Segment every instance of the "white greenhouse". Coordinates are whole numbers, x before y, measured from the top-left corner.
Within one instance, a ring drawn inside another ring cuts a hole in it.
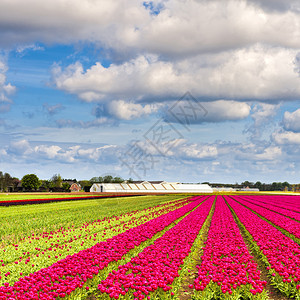
[[[202,193],[212,193],[213,189],[207,184],[184,184],[176,182],[154,181],[137,181],[130,183],[125,182],[123,183],[94,183],[90,189],[90,192],[111,193],[195,193],[193,194]]]

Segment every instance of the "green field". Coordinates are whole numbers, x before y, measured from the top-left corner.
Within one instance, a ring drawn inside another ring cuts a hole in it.
[[[44,199],[61,198],[80,197],[89,197],[96,196],[91,194],[87,194],[79,193],[81,194],[73,193],[66,193],[62,194],[54,193],[43,193],[45,194],[37,193],[0,193],[0,201],[22,200],[37,199]]]
[[[117,215],[134,210],[140,210],[149,207],[168,202],[168,201],[183,198],[183,196],[175,195],[151,195],[147,196],[110,198],[88,200],[66,201],[43,204],[24,205],[20,206],[0,207],[0,239],[2,247],[7,243],[16,242],[21,238],[29,235],[33,233],[37,234],[46,231],[56,230],[62,227],[64,228],[72,226],[76,227],[80,226],[84,223],[110,216]],[[25,198],[25,195],[19,195]]]

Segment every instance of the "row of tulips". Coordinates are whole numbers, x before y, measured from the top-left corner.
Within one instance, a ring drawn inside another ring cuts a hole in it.
[[[287,208],[289,208],[288,204],[285,209],[279,206],[274,206],[274,204],[272,203],[259,201],[259,197],[255,196],[241,196],[237,197],[236,195],[235,199],[238,199],[243,200],[252,204],[254,204],[261,207],[269,210],[283,215],[296,220],[300,222],[300,212],[296,212]]]
[[[83,228],[87,228],[89,226],[93,226],[99,222],[103,223],[103,222],[107,221],[108,223],[113,221],[114,219],[117,220],[123,220],[124,222],[124,218],[128,217],[137,216],[138,214],[142,215],[145,213],[172,206],[177,205],[184,205],[188,203],[189,201],[193,201],[189,198],[185,198],[183,199],[182,198],[175,200],[171,201],[151,207],[148,207],[141,210],[137,210],[131,211],[118,215],[114,215],[109,217],[105,217],[101,219],[94,220],[91,222],[86,222],[82,224],[83,225],[78,227],[79,229]],[[27,239],[31,241],[36,240],[42,238],[53,238],[54,235],[59,234],[64,234],[65,232],[72,231],[76,230],[76,229],[73,224],[73,226],[66,228],[61,228],[56,231],[51,231],[49,232],[45,231],[42,233],[37,234],[33,234],[27,237],[22,238],[20,242],[26,241]]]
[[[192,202],[184,206],[145,223],[136,227],[131,228],[124,232],[97,244],[90,248],[82,250],[75,254],[70,255],[48,267],[21,278],[11,286],[7,283],[0,288],[0,299],[50,299],[63,298],[73,292],[78,288],[82,288],[85,283],[92,278],[111,263],[121,259],[131,250],[152,238],[157,234],[169,226],[178,219],[182,217],[200,204],[206,198],[200,197],[195,197]]]
[[[148,208],[140,211],[126,213],[122,215],[104,219],[84,224],[79,228],[70,228],[66,229],[62,228],[55,232],[45,232],[40,235],[33,235],[23,240],[19,243],[8,246],[2,249],[0,269],[0,283],[3,284],[6,282],[13,283],[21,276],[25,276],[42,268],[48,267],[55,262],[79,251],[91,247],[98,242],[104,240],[129,229],[140,225],[146,222],[183,206],[192,201],[191,199],[183,199],[169,203]]]
[[[98,287],[102,294],[100,298],[128,299],[132,297],[135,299],[142,299],[146,298],[150,299],[153,294],[153,298],[166,299],[171,298],[176,293],[176,287],[172,287],[172,284],[179,275],[180,270],[185,258],[189,255],[190,250],[204,223],[212,207],[214,198],[212,195],[207,201],[187,216],[171,229],[158,239],[151,245],[147,247],[141,252],[127,263],[119,266],[117,270],[113,270],[106,279],[101,282]]]
[[[300,205],[299,196],[293,195],[286,196],[282,195],[255,195],[255,200],[259,202],[266,203],[273,205],[275,207],[287,209],[300,213]],[[246,196],[249,197],[253,198],[253,196]]]
[[[260,279],[260,272],[253,258],[250,254],[231,213],[223,198],[218,196],[214,213],[201,259],[201,263],[198,267],[198,276],[193,283],[196,290],[194,298],[199,299],[228,299],[229,296],[233,299],[267,299],[267,294],[265,288],[266,282]]]
[[[114,198],[125,197],[140,196],[142,195],[132,194],[116,194],[112,195],[102,195],[94,196],[96,195],[90,196],[77,196],[73,197],[69,196],[65,197],[42,198],[30,199],[8,200],[4,200],[0,201],[0,206],[24,205],[35,204],[39,204],[56,202],[65,201],[71,201],[82,200],[93,199]]]
[[[22,238],[19,242],[7,246],[2,249],[1,259],[6,263],[7,263],[15,257],[19,257],[24,252],[31,251],[30,254],[35,254],[38,250],[34,248],[39,248],[43,249],[45,247],[49,248],[50,243],[58,244],[71,242],[74,239],[78,239],[79,236],[85,233],[93,234],[102,230],[108,230],[119,224],[125,228],[130,221],[141,219],[141,217],[154,218],[160,215],[183,206],[192,200],[188,199],[182,199],[140,210],[128,212],[117,216],[107,217],[89,222],[84,223],[77,228],[73,226],[66,228],[61,227],[58,230],[49,232],[45,231],[40,234],[36,234],[32,233],[30,236]]]
[[[271,283],[283,293],[289,297],[300,299],[300,247],[297,243],[270,224],[262,219],[251,211],[229,197],[225,196],[228,203],[236,215],[247,236],[249,241],[252,245],[254,251],[256,251],[262,261],[265,265],[268,272]]]
[[[296,221],[278,213],[262,207],[244,200],[240,197],[234,196],[234,199],[243,205],[244,205],[268,220],[274,224],[285,230],[296,237],[296,238],[300,239],[300,222]]]

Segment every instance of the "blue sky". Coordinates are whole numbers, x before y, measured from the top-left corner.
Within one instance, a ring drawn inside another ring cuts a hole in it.
[[[42,3],[36,0],[0,1],[0,170],[20,178],[29,173],[35,173],[42,179],[48,179],[59,172],[64,178],[86,179],[107,174],[118,175],[126,178],[191,182],[220,182],[233,183],[247,180],[268,182],[279,181],[299,182],[300,104],[300,6],[298,1],[227,0],[197,1],[165,0],[161,1],[55,0]]]

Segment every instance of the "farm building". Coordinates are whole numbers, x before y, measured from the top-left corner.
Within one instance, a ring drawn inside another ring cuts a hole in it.
[[[213,191],[211,187],[207,184],[184,184],[176,182],[154,181],[136,181],[131,183],[127,182],[121,183],[94,183],[89,191],[92,192],[117,193],[212,193]]]
[[[71,192],[79,192],[81,189],[81,185],[78,183],[72,183],[72,184],[69,189],[70,189]]]

